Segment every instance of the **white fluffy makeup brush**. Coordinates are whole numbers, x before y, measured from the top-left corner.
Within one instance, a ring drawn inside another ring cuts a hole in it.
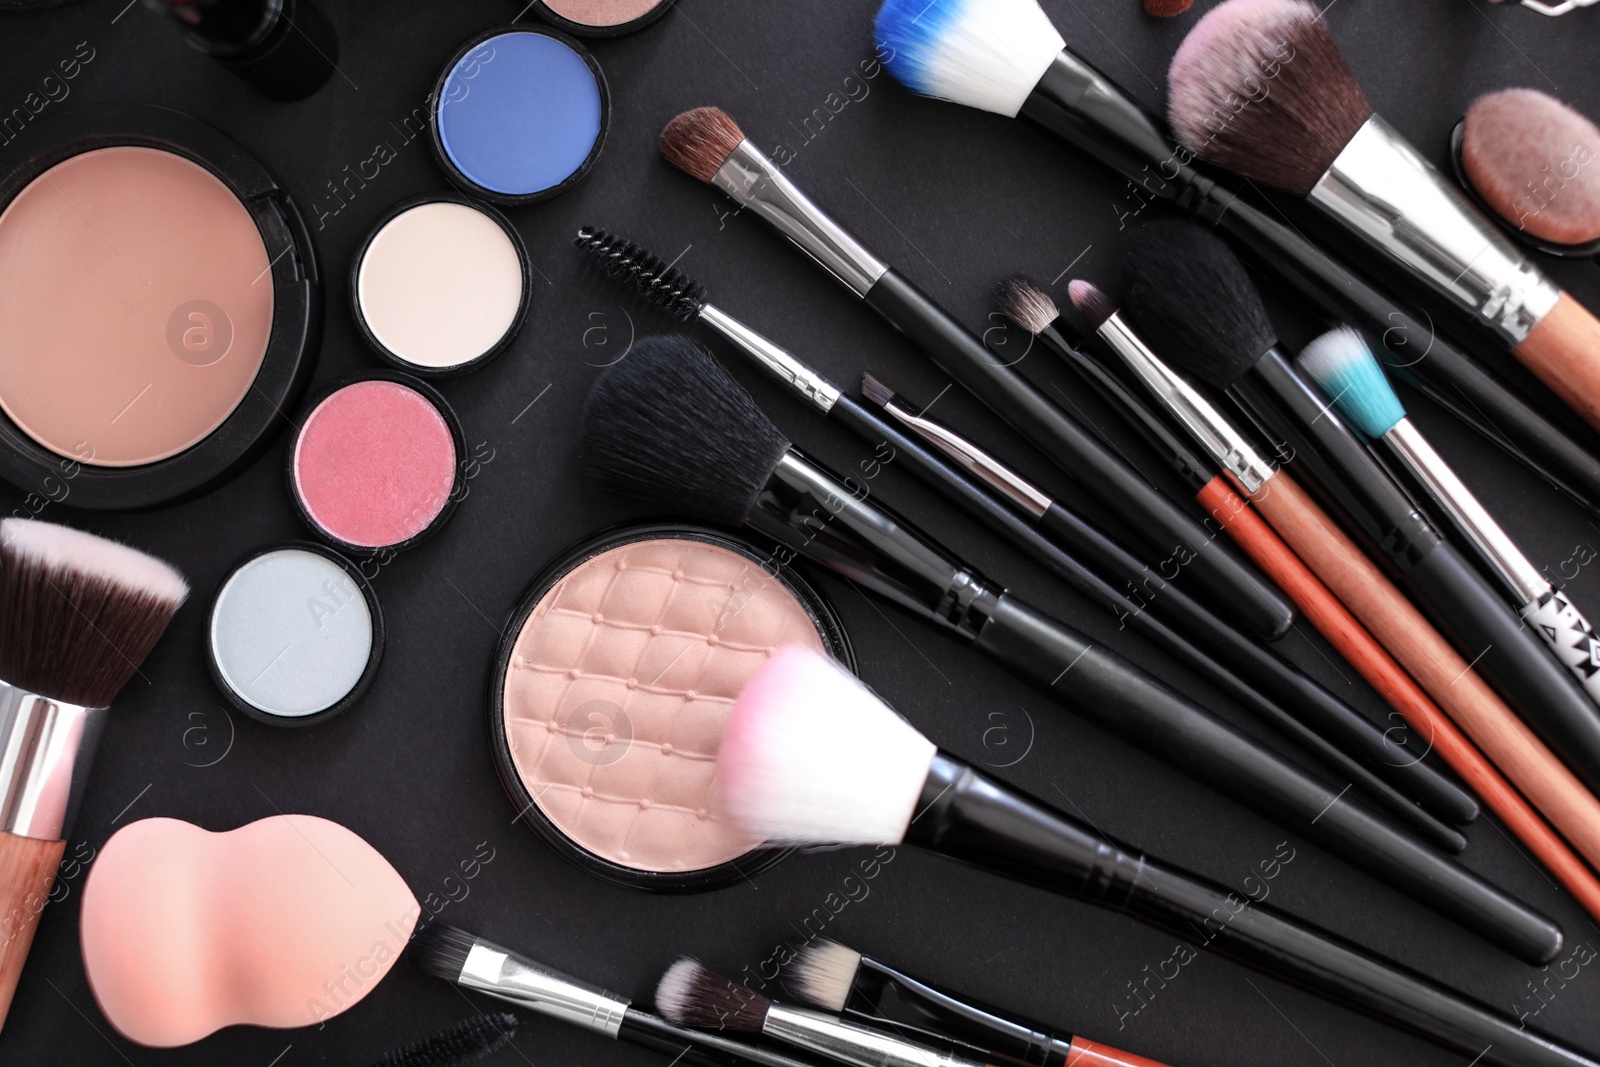
[[[189,591],[179,572],[151,556],[106,539],[47,522],[10,518],[0,521],[0,910],[0,1023],[9,1007],[64,848],[107,708],[148,655]]]
[[[1486,328],[1586,420],[1600,428],[1600,320],[1541,273],[1482,212],[1372,109],[1318,9],[1306,0],[1227,0],[1202,17],[1177,51],[1169,72],[1171,124],[1184,144],[1197,154],[1246,177],[1302,197]]]

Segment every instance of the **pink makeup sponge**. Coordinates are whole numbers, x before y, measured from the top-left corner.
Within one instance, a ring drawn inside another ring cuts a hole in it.
[[[314,1024],[349,1008],[373,989],[400,956],[421,913],[416,899],[393,867],[359,836],[335,823],[311,815],[269,817],[228,832],[214,833],[182,821],[158,817],[130,824],[107,841],[89,874],[81,908],[81,945],[90,988],[106,1017],[127,1039],[152,1047],[171,1047],[194,1042],[223,1027],[242,1023],[284,1029]]]

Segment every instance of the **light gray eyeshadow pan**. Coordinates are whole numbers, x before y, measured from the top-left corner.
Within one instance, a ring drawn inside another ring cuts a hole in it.
[[[219,678],[244,703],[270,715],[299,719],[333,707],[357,686],[367,668],[374,644],[373,616],[361,586],[338,563],[311,550],[285,547],[262,554],[245,563],[229,577],[215,599],[208,638]]]

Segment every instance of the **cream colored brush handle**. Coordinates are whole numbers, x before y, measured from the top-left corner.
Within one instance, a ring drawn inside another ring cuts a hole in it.
[[[0,1027],[4,1024],[42,912],[46,904],[65,846],[65,841],[37,839],[0,831],[0,984]]]
[[[1564,290],[1555,305],[1513,351],[1520,361],[1588,422],[1600,430],[1600,320]]]

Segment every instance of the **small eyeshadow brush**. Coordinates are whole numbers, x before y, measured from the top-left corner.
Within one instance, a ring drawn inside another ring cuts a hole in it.
[[[1280,592],[1223,542],[1211,538],[1203,528],[1015,370],[996,361],[980,341],[929,296],[866,247],[812,201],[746,137],[731,117],[716,107],[703,107],[680,114],[664,128],[660,143],[663,156],[677,168],[718,189],[771,224],[1031,442],[1113,514],[1160,559],[1181,548],[1194,556],[1183,579],[1251,632],[1269,641],[1281,637],[1293,623],[1293,609]]]
[[[1471,798],[1389,741],[1386,733],[1280,657],[1220,619],[1065,506],[950,429],[925,420],[904,420],[905,405],[891,406],[867,389],[868,407],[857,402],[778,345],[710,302],[702,286],[638,245],[586,227],[575,243],[595,257],[605,273],[677,318],[702,322],[818,411],[875,448],[886,443],[920,479],[1116,617],[1173,654],[1289,736],[1435,845],[1455,853],[1465,848],[1465,838],[1426,812],[1461,823],[1471,822],[1479,810]],[[874,412],[883,407],[915,437]],[[1116,581],[1141,592],[1118,592]],[[940,462],[928,449],[942,453],[951,463]],[[991,491],[986,493],[973,484],[974,477]]]
[[[598,485],[630,498],[667,506],[713,521],[744,525],[778,543],[775,561],[804,557],[904,608],[1080,713],[1316,841],[1528,961],[1548,960],[1563,939],[1555,925],[1465,869],[1352,804],[1341,803],[1338,793],[1135,665],[993,582],[912,524],[876,501],[871,485],[848,482],[800,453],[708,352],[685,338],[646,338],[598,377],[586,403],[582,447],[588,472]]]
[[[1194,225],[1164,220],[1137,229],[1127,241],[1125,311],[1153,348],[1212,387],[1225,391],[1257,423],[1291,444],[1297,469],[1309,470],[1343,515],[1377,549],[1389,555],[1402,579],[1427,594],[1439,631],[1325,516],[1314,523],[1286,522],[1277,527],[1307,563],[1502,771],[1590,863],[1600,863],[1600,804],[1578,777],[1585,762],[1563,764],[1506,704],[1512,702],[1530,722],[1567,742],[1563,754],[1588,763],[1588,780],[1597,780],[1591,729],[1597,709],[1567,672],[1549,656],[1476,571],[1443,540],[1277,346],[1276,333],[1247,274],[1221,240]],[[1311,514],[1315,505],[1301,493],[1295,511]],[[1484,679],[1496,670],[1504,703]],[[1460,652],[1439,635],[1453,635]]]
[[[1247,177],[1302,199],[1455,308],[1464,320],[1494,337],[1590,424],[1600,428],[1600,320],[1551,280],[1370,106],[1318,8],[1305,0],[1225,0],[1198,22],[1175,54],[1169,73],[1169,115],[1181,141],[1198,155]]]
[[[1103,163],[1126,180],[1117,207],[1124,226],[1156,200],[1218,230],[1253,257],[1265,275],[1294,292],[1328,318],[1354,323],[1382,342],[1384,362],[1404,373],[1407,381],[1584,506],[1600,515],[1600,459],[1500,380],[1439,335],[1429,319],[1395,301],[1292,228],[1224,188],[1192,165],[1196,154],[1172,141],[1159,121],[1130,94],[1070,48],[1035,0],[884,0],[876,20],[877,48],[891,74],[913,92],[1011,118],[1022,117]]]

